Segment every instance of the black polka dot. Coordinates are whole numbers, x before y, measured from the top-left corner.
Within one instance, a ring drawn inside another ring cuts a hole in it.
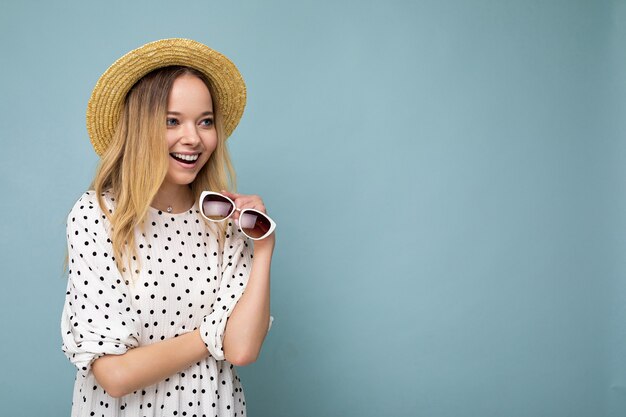
[[[83,194],[68,216],[67,229],[70,268],[65,307],[69,331],[63,334],[63,349],[82,375],[87,375],[93,359],[106,354],[121,354],[129,349],[149,343],[158,343],[198,329],[209,351],[206,357],[175,377],[114,400],[95,381],[80,393],[83,405],[90,404],[87,415],[116,416],[115,410],[136,410],[159,409],[159,415],[202,416],[202,404],[211,404],[214,409],[224,409],[237,416],[245,416],[245,404],[240,382],[232,365],[223,360],[221,343],[229,314],[244,291],[250,270],[253,248],[231,224],[221,243],[196,209],[174,215],[167,215],[161,211],[149,210],[143,230],[137,229],[135,234],[136,258],[131,258],[131,268],[120,273],[112,253],[113,249],[108,221],[91,191]],[[110,193],[106,191],[103,195],[109,213],[113,213],[114,202]],[[181,407],[167,410],[170,402]],[[217,387],[211,383],[219,375]]]

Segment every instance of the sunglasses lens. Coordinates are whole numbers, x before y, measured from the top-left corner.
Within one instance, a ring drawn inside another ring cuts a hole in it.
[[[248,210],[242,213],[239,220],[239,225],[243,232],[248,236],[254,239],[258,239],[263,237],[267,234],[271,227],[270,220],[264,215],[260,213],[253,211]]]
[[[225,219],[233,213],[234,209],[233,204],[228,200],[222,196],[214,194],[210,194],[205,196],[202,202],[202,213],[209,219],[215,221],[220,221]]]

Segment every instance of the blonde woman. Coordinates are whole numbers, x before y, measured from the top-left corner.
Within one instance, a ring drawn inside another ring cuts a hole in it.
[[[200,43],[184,39],[169,39],[149,43],[123,56],[104,73],[95,87],[87,109],[87,126],[92,143],[101,160],[90,190],[83,194],[71,210],[67,220],[69,278],[61,323],[64,353],[77,368],[71,416],[246,416],[243,389],[234,367],[256,361],[270,325],[270,266],[275,242],[274,227],[260,196],[236,194],[234,173],[225,142],[238,123],[245,105],[246,89],[239,72],[229,59]]]

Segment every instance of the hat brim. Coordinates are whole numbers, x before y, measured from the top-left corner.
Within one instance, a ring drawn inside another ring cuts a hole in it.
[[[126,95],[135,83],[148,73],[159,68],[179,65],[193,68],[203,73],[211,84],[214,96],[213,100],[222,116],[226,138],[231,135],[242,117],[246,102],[246,88],[242,77],[235,65],[225,56],[201,43],[187,39],[174,38],[155,41],[129,52],[113,63],[98,80],[88,103],[86,118],[88,134],[97,155],[102,156],[108,147],[120,118]]]

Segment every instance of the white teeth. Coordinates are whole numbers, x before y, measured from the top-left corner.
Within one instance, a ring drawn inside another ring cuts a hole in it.
[[[176,153],[171,154],[177,158],[182,159],[188,161],[193,161],[197,160],[199,156],[198,154],[188,155]]]

